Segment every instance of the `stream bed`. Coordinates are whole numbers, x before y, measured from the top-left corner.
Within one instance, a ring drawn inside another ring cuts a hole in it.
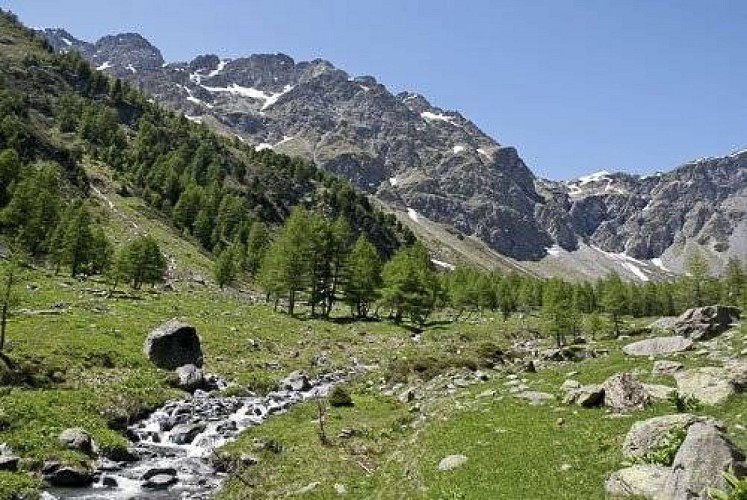
[[[261,424],[273,415],[282,413],[295,404],[326,395],[335,384],[350,375],[345,371],[336,371],[312,380],[297,375],[284,389],[263,396],[243,397],[225,396],[197,391],[192,398],[170,401],[144,419],[128,427],[128,435],[132,441],[130,461],[99,460],[96,465],[96,480],[92,486],[85,488],[51,488],[44,493],[43,499],[129,500],[136,499],[208,499],[228,475],[212,459],[214,450],[235,439],[244,429]]]

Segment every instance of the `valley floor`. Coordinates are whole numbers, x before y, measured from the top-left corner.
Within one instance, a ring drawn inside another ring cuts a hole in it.
[[[170,374],[153,368],[142,353],[146,333],[167,319],[180,316],[195,325],[202,339],[206,371],[219,374],[233,383],[227,391],[266,390],[294,369],[316,374],[357,364],[370,368],[344,386],[351,393],[354,407],[327,407],[325,416],[327,443],[320,441],[317,403],[306,403],[249,430],[224,450],[235,457],[250,455],[259,463],[244,468],[219,492],[220,499],[260,498],[302,494],[308,498],[330,498],[344,491],[353,498],[604,498],[604,478],[623,464],[620,446],[633,421],[677,411],[665,400],[633,414],[617,416],[604,409],[587,409],[562,403],[562,383],[569,378],[585,383],[599,383],[614,373],[634,370],[643,381],[675,386],[670,376],[651,375],[652,359],[625,356],[619,348],[631,339],[590,341],[588,347],[609,354],[580,362],[543,362],[536,373],[523,372],[521,363],[490,366],[485,362],[499,347],[504,353],[532,341],[538,318],[513,319],[476,315],[456,323],[438,317],[421,333],[385,322],[322,321],[287,317],[237,291],[223,292],[203,285],[182,283],[176,292],[146,291],[107,298],[105,283],[73,280],[44,271],[29,271],[17,313],[8,324],[8,356],[19,364],[21,375],[5,371],[0,389],[0,439],[22,457],[21,473],[0,472],[0,498],[9,498],[23,490],[34,491],[39,485],[38,472],[43,460],[53,457],[77,464],[89,458],[63,448],[56,438],[66,427],[85,427],[103,450],[118,450],[128,445],[121,433],[113,430],[170,398],[185,396],[169,386]],[[720,365],[716,358],[732,356],[746,348],[743,330],[735,329],[708,345],[708,349],[689,351],[676,359],[687,366]],[[700,406],[696,411],[722,419],[736,445],[747,449],[747,399],[738,395],[719,407]],[[439,462],[448,455],[465,455],[467,461],[455,470],[439,471]],[[280,453],[255,449],[255,438],[273,439],[282,445]],[[554,397],[535,404],[525,398],[528,391],[538,391]],[[548,338],[531,349],[542,350],[552,346]]]

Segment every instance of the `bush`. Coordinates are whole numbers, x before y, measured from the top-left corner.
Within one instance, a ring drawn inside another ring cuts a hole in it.
[[[708,497],[713,500],[747,500],[747,478],[738,478],[732,471],[723,473],[724,478],[727,482],[729,491],[727,491],[716,489],[708,489]]]
[[[353,402],[352,398],[347,390],[341,386],[337,384],[333,389],[328,398],[329,404],[334,407],[348,407],[353,406]]]

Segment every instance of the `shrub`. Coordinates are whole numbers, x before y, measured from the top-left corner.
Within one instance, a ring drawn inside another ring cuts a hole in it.
[[[708,490],[708,497],[713,500],[747,500],[747,478],[738,478],[732,471],[723,473],[724,478],[728,485],[729,490],[728,492],[723,490],[713,488]]]
[[[333,388],[328,398],[329,404],[334,407],[348,407],[353,406],[353,402],[352,398],[347,390],[341,386],[339,384]]]

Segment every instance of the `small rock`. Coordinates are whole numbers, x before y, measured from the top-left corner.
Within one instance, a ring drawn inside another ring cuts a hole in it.
[[[197,423],[193,424],[181,424],[174,427],[170,432],[169,439],[172,443],[181,445],[190,443],[201,433],[205,430],[206,426],[204,423]]]
[[[335,491],[338,495],[342,496],[346,494],[347,492],[346,488],[343,484],[337,483],[334,486]]]
[[[632,373],[628,372],[623,372],[610,377],[603,383],[604,391],[604,405],[616,411],[627,412],[634,410],[642,409],[645,405],[648,399],[646,392],[642,384],[636,380]]]
[[[605,484],[605,488],[608,498],[621,498],[633,496],[647,499],[658,498],[670,474],[670,469],[664,466],[651,464],[642,464],[625,468],[617,471],[610,475]]]
[[[154,475],[147,479],[142,485],[145,488],[155,490],[161,490],[166,489],[178,482],[177,476],[163,473]]]
[[[649,400],[660,401],[667,400],[676,389],[668,386],[657,384],[643,384],[644,389],[647,396]]]
[[[576,404],[581,407],[588,408],[599,406],[604,400],[605,391],[603,385],[586,385],[573,390],[568,393],[564,399],[565,404]]]
[[[318,482],[313,482],[299,489],[294,492],[295,495],[303,495],[310,492],[314,490],[318,487],[320,483]]]
[[[188,392],[192,392],[203,387],[205,382],[202,370],[201,370],[196,366],[192,364],[187,364],[176,369],[177,381],[177,387]]]
[[[518,393],[517,397],[528,400],[532,405],[540,405],[548,401],[554,400],[556,398],[552,394],[536,391],[523,391],[525,392]]]
[[[77,450],[89,454],[93,452],[93,441],[89,433],[85,429],[79,428],[68,428],[61,432],[58,439],[62,444],[68,448]]]
[[[300,371],[294,371],[285,378],[280,381],[280,385],[281,389],[296,391],[305,391],[311,389],[312,386],[307,375]]]
[[[0,455],[0,471],[4,471],[17,472],[20,459],[18,456],[10,455]]]
[[[104,476],[102,480],[102,486],[106,488],[116,488],[118,487],[118,483],[116,479],[114,477],[110,476]]]
[[[409,388],[404,391],[398,395],[398,399],[401,403],[406,404],[413,401],[415,398],[415,391],[413,388]]]
[[[63,465],[58,462],[46,462],[43,467],[42,472],[44,479],[53,486],[62,487],[86,487],[92,484],[94,479],[92,474],[89,470],[79,467],[67,466]]]
[[[581,385],[578,381],[574,380],[568,379],[566,380],[565,380],[561,387],[562,391],[568,392],[573,390],[578,389],[582,386]]]
[[[683,369],[683,364],[675,361],[667,360],[655,360],[652,370],[653,375],[672,375],[677,372]]]
[[[443,471],[448,471],[460,467],[466,463],[468,459],[465,455],[458,454],[456,455],[450,455],[445,457],[440,461],[438,466],[438,470]]]

